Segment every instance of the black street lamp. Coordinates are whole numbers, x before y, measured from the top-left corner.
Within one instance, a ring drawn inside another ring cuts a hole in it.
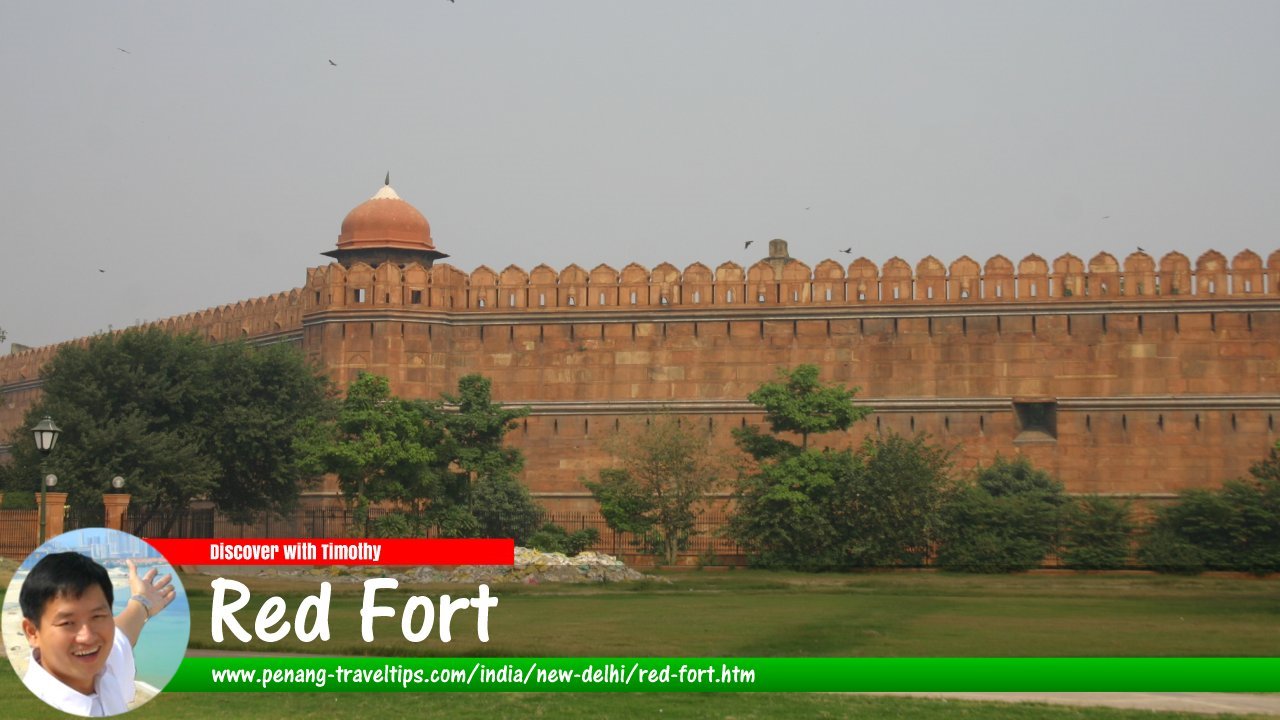
[[[42,455],[41,466],[41,475],[45,475],[45,462],[49,453],[55,445],[60,434],[61,430],[52,420],[50,416],[45,416],[32,430],[37,448]],[[45,540],[47,488],[49,484],[46,478],[42,477],[40,489],[41,494],[40,501],[39,536],[38,546],[43,545]]]

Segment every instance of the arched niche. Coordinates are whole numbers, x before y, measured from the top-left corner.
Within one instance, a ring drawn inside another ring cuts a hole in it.
[[[948,270],[948,281],[947,296],[950,301],[969,302],[980,298],[981,274],[981,269],[977,262],[965,255],[952,262]]]
[[[1018,263],[1017,291],[1019,300],[1024,301],[1049,298],[1048,267],[1046,261],[1038,255],[1031,254]]]
[[[782,268],[780,281],[779,296],[781,303],[794,305],[807,304],[811,302],[813,272],[807,264],[797,260],[791,260]]]
[[[946,300],[946,267],[935,257],[931,255],[924,257],[916,266],[915,300],[925,302],[942,302]]]
[[[498,307],[498,292],[499,278],[498,273],[487,266],[482,265],[471,272],[469,280],[468,309],[487,310]]]
[[[588,290],[589,275],[584,269],[574,263],[560,270],[558,288],[558,307],[567,308],[586,307],[589,303]]]
[[[529,275],[523,269],[514,265],[510,265],[501,272],[499,277],[498,296],[498,306],[505,309],[522,309],[528,307]]]
[[[984,266],[983,287],[983,299],[996,301],[1009,302],[1016,298],[1014,265],[1011,260],[1002,255],[997,255],[988,259]]]
[[[1161,295],[1170,296],[1184,296],[1192,294],[1192,276],[1190,262],[1186,256],[1176,251],[1167,254],[1161,258],[1159,265],[1159,291]]]
[[[1195,291],[1198,296],[1215,296],[1228,294],[1230,290],[1228,283],[1228,268],[1225,256],[1216,250],[1209,250],[1202,254],[1196,261],[1195,276]]]
[[[1156,275],[1154,259],[1143,251],[1136,251],[1126,256],[1124,263],[1124,295],[1129,296],[1144,297],[1156,295]]]
[[[679,304],[680,300],[679,296],[681,279],[679,270],[672,264],[664,262],[653,268],[650,277],[650,305],[669,306]]]
[[[912,271],[910,265],[900,258],[894,257],[885,262],[881,275],[881,298],[883,302],[908,302],[912,300]]]
[[[591,270],[589,277],[589,285],[591,296],[591,305],[598,307],[617,307],[619,303],[619,274],[617,270],[606,264],[600,264]]]
[[[680,302],[684,305],[700,305],[711,304],[713,297],[713,273],[705,264],[695,262],[684,269],[681,280]]]
[[[1121,295],[1121,277],[1119,271],[1119,264],[1113,255],[1102,251],[1090,259],[1088,267],[1087,284],[1087,293],[1091,299],[1118,299]]]
[[[840,263],[830,259],[822,260],[814,269],[812,285],[812,302],[820,304],[844,304],[846,297],[846,277],[844,269]]]
[[[649,282],[650,272],[640,264],[632,263],[622,268],[619,285],[620,303],[622,307],[649,306]]]
[[[746,303],[746,281],[744,269],[734,262],[725,262],[716,268],[714,298],[715,304],[740,305]]]
[[[848,296],[849,302],[861,304],[875,304],[880,302],[880,273],[876,264],[865,257],[860,257],[849,265],[847,277]]]
[[[747,271],[746,283],[747,287],[747,302],[751,305],[773,305],[779,302],[780,285],[777,280],[773,266],[762,260],[752,265]]]
[[[1246,249],[1237,254],[1231,261],[1231,293],[1237,295],[1259,295],[1265,292],[1265,275],[1261,257],[1250,250]]]

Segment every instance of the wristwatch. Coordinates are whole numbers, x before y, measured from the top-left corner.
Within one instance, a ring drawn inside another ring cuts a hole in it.
[[[143,608],[147,619],[151,618],[153,605],[151,601],[141,594],[133,594],[130,599],[132,601],[137,601]]]

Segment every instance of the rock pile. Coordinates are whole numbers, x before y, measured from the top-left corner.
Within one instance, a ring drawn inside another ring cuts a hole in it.
[[[633,570],[611,555],[587,551],[571,557],[558,553],[549,553],[529,548],[515,547],[514,566],[479,565],[439,568],[426,566],[390,575],[370,570],[335,566],[331,567],[302,569],[284,566],[267,570],[254,568],[257,575],[315,576],[331,582],[362,582],[370,577],[393,577],[403,583],[428,583],[489,584],[518,583],[534,585],[544,583],[602,583],[656,579]]]
[[[575,583],[598,583],[642,580],[648,577],[624,565],[620,560],[604,553],[584,552],[570,558],[562,553],[548,553],[529,548],[516,547],[514,566],[461,566],[447,570],[428,567],[419,568],[407,574],[406,580],[410,582],[442,582],[468,584],[487,583],[491,584],[508,583],[538,584],[548,582]]]

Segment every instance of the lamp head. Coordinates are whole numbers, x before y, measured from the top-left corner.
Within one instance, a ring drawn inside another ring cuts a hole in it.
[[[56,443],[61,430],[52,420],[50,416],[46,416],[32,429],[37,449],[43,454],[48,454],[53,448]]]

